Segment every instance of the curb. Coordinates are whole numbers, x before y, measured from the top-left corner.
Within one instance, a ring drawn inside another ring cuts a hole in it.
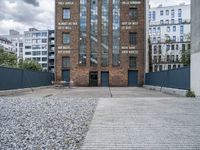
[[[35,90],[46,89],[46,88],[50,88],[53,86],[42,86],[40,87],[33,87],[21,89],[6,90],[4,90],[0,91],[0,96],[6,96],[13,95],[18,93],[27,92],[31,92]]]
[[[186,97],[187,90],[177,89],[173,88],[169,88],[157,86],[146,85],[142,86],[147,89],[152,90],[159,91],[164,93],[178,96],[185,97]]]

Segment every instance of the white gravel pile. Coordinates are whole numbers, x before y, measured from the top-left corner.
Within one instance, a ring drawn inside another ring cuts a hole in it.
[[[92,98],[71,98],[47,97],[40,98],[34,97],[23,97],[8,97],[0,97],[0,149],[60,149],[65,149],[74,150],[79,149],[83,141],[94,113],[97,101],[96,99]]]

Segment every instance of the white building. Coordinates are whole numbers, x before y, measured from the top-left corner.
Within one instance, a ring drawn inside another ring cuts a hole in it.
[[[18,31],[14,30],[10,30],[9,33],[9,35],[2,35],[2,37],[3,37],[11,42],[12,48],[13,50],[17,55],[18,60],[23,58],[23,34],[20,34]]]
[[[185,5],[183,2],[182,4],[174,6],[169,6],[165,7],[161,5],[155,8],[150,8],[149,13],[149,34],[152,45],[152,57],[153,71],[158,71],[170,69],[174,68],[178,68],[184,66],[181,63],[182,54],[186,49],[190,49],[190,24],[191,20],[190,13],[190,5]]]
[[[0,37],[0,49],[2,49],[7,52],[16,53],[16,50],[14,49],[11,41],[3,37]]]
[[[30,31],[25,31],[24,34],[24,46],[23,59],[25,60],[29,59],[37,61],[38,63],[42,65],[43,69],[49,71],[54,72],[54,57],[55,59],[54,50],[54,31],[48,30],[38,30],[34,28],[32,28],[28,30]]]

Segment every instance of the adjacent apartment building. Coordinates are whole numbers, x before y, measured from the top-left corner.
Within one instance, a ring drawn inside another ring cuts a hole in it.
[[[12,52],[15,53],[16,53],[18,60],[21,59],[23,59],[23,41],[24,43],[23,38],[24,40],[23,35],[24,34],[20,34],[18,31],[14,30],[9,30],[9,35],[4,35],[0,36],[2,37],[8,41],[9,41],[10,49],[12,49]]]
[[[56,71],[55,73],[57,82],[64,81],[73,81],[74,85],[81,86],[135,86],[142,85],[144,80],[146,36],[145,28],[146,20],[145,22],[146,10],[148,4],[146,0],[89,0],[56,0],[56,30],[56,41],[55,45],[56,51]]]
[[[23,54],[23,59],[26,60],[28,59],[37,61],[38,63],[42,65],[43,69],[50,72],[54,72],[54,56],[55,58],[54,51],[54,44],[55,42],[54,37],[55,39],[54,31],[52,30],[38,30],[34,28],[30,28],[29,31],[25,31],[24,33],[24,37]]]
[[[191,32],[190,27],[191,23],[190,10],[190,5],[187,5],[183,3],[182,4],[174,6],[169,6],[165,7],[161,5],[155,8],[150,8],[149,13],[149,35],[152,46],[152,57],[153,71],[159,71],[182,67],[184,65],[180,62],[184,55],[186,50],[190,49],[190,34]]]

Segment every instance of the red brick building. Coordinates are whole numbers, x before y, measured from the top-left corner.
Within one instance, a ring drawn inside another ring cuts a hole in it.
[[[146,54],[145,50],[146,44],[145,20],[146,12],[145,10],[146,6],[146,0],[56,0],[56,76],[56,81],[73,81],[75,85],[80,86],[135,86],[142,85],[144,80],[145,62],[145,58]]]

